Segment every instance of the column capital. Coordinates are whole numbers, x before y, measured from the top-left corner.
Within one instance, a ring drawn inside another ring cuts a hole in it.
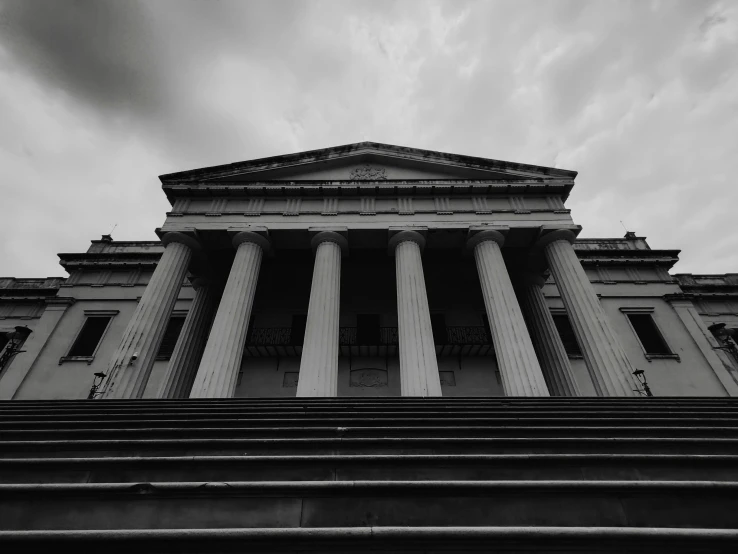
[[[332,242],[336,244],[340,247],[342,255],[348,255],[348,241],[345,235],[347,230],[343,231],[336,229],[327,229],[311,228],[309,232],[314,233],[311,239],[311,247],[314,253],[322,242]]]
[[[232,243],[235,248],[237,248],[244,243],[253,243],[259,246],[267,254],[271,248],[271,244],[268,238],[262,235],[252,231],[241,231],[234,235],[232,239]]]
[[[504,243],[506,239],[506,235],[509,230],[507,227],[487,228],[481,227],[483,228],[470,228],[466,244],[466,249],[469,251],[473,251],[476,246],[486,241],[492,241],[497,243],[501,247]]]
[[[421,251],[425,248],[426,240],[421,232],[425,232],[425,229],[420,229],[416,230],[408,229],[401,230],[397,229],[395,234],[391,235],[389,240],[388,247],[389,253],[394,256],[397,246],[403,242],[415,242],[419,246]],[[390,229],[391,234],[394,229]]]
[[[564,240],[572,244],[576,241],[577,236],[581,230],[581,226],[577,225],[569,225],[557,227],[546,225],[541,227],[539,237],[534,246],[535,249],[543,250],[547,245],[558,240]]]
[[[180,232],[167,232],[161,235],[160,240],[165,247],[171,243],[179,243],[189,247],[194,252],[198,253],[202,251],[202,247],[196,238]]]

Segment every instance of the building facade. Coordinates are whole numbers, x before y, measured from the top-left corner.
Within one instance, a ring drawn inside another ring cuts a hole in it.
[[[160,180],[172,208],[158,232],[159,242],[94,240],[87,252],[59,254],[69,278],[0,279],[1,399],[324,397],[668,396],[738,396],[738,366],[732,328],[738,327],[738,277],[670,274],[679,251],[650,249],[645,238],[629,233],[622,239],[580,239],[580,228],[565,205],[577,172],[371,143],[356,144],[165,175]]]

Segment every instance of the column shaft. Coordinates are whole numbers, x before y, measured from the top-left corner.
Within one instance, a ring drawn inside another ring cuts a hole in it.
[[[303,350],[301,359],[297,392],[297,397],[335,397],[338,393],[339,316],[340,298],[341,248],[338,243],[331,241],[319,242],[316,252]]]
[[[519,289],[519,298],[538,357],[549,392],[554,396],[580,396],[580,392],[574,377],[569,359],[540,286],[536,283],[531,281],[523,283]]]
[[[249,240],[259,240],[248,236],[245,242],[239,242],[233,263],[191,391],[190,398],[231,398],[234,393],[242,360],[249,320],[251,313],[263,251],[263,244]],[[237,238],[241,235],[252,235],[252,233],[240,233]],[[266,239],[255,235],[265,243]]]
[[[180,242],[169,242],[124,333],[119,346],[110,364],[103,397],[121,399],[142,397],[160,345],[192,256],[192,247]]]
[[[639,396],[639,386],[632,375],[634,369],[626,355],[614,330],[569,240],[562,238],[550,242],[544,246],[545,255],[568,313],[596,391],[599,396]]]
[[[220,289],[217,285],[198,278],[193,285],[196,289],[195,295],[175,346],[157,395],[158,398],[188,398],[194,381],[195,377],[206,343],[209,331],[217,306]]]
[[[423,272],[420,245],[413,240],[399,240],[395,248],[400,372],[402,396],[441,396],[442,394]]]
[[[508,396],[550,396],[515,294],[502,254],[498,239],[480,240],[474,247],[474,254],[491,331],[504,392]],[[487,231],[483,233],[493,233],[502,236],[494,231]]]

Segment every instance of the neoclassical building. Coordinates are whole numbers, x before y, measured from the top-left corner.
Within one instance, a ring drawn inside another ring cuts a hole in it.
[[[519,553],[721,553],[738,551],[738,403],[738,275],[671,275],[678,250],[655,250],[633,232],[614,239],[584,239],[566,204],[577,174],[571,171],[366,142],[166,175],[160,178],[171,207],[153,242],[94,240],[86,252],[59,254],[68,278],[0,279],[0,549],[4,552],[67,550],[78,553],[249,552]]]
[[[730,329],[737,324],[738,300],[733,276],[670,275],[679,251],[650,249],[645,239],[630,232],[622,239],[583,239],[566,203],[577,172],[368,142],[162,175],[162,188],[172,206],[157,233],[160,241],[124,242],[104,236],[83,253],[59,254],[68,278],[0,280],[0,329],[7,352],[0,377],[1,399],[86,399],[93,384],[99,384],[95,398],[351,397],[358,396],[640,396],[648,390],[656,396],[738,396],[738,373]]]

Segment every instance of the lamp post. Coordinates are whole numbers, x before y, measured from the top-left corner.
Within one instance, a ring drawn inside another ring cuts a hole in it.
[[[646,380],[646,378],[644,370],[639,369],[632,372],[636,377],[643,388],[643,391],[636,391],[640,393],[645,393],[645,396],[649,397],[653,397],[653,395]]]

